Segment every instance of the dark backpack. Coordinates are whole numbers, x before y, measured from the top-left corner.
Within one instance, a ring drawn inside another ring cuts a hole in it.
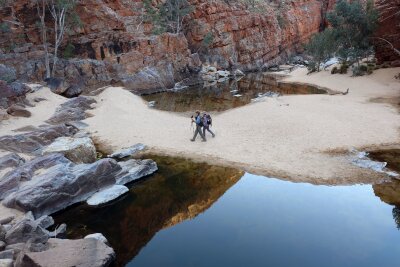
[[[208,125],[212,125],[212,119],[210,115],[208,113],[207,118],[207,123]]]

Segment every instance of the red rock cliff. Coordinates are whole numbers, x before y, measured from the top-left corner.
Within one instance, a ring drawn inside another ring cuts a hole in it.
[[[398,50],[400,50],[400,0],[376,0],[376,6],[379,11],[380,15],[379,20],[379,27],[376,34],[377,37],[383,38],[388,41]],[[386,42],[378,39],[375,43],[376,45],[376,57],[380,63],[387,62],[392,62],[392,65],[396,66],[400,66],[400,55],[395,52],[391,45]]]

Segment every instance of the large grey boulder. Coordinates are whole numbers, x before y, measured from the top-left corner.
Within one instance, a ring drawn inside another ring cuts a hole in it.
[[[62,78],[56,77],[52,77],[54,78],[49,78],[45,79],[45,81],[52,92],[58,94],[62,94],[68,89],[69,85],[69,83]]]
[[[49,119],[45,122],[52,124],[57,124],[83,120],[89,116],[84,112],[87,110],[92,109],[92,104],[97,103],[93,98],[82,96],[77,97],[67,101],[59,106],[56,110],[55,114]]]
[[[7,82],[12,82],[16,80],[16,72],[15,68],[1,64],[0,65],[0,80],[3,80]]]
[[[93,163],[96,159],[96,149],[92,141],[89,137],[76,138],[68,137],[58,137],[55,141],[45,148],[43,150],[42,154],[58,153],[62,153],[68,159],[75,163]]]
[[[108,157],[120,159],[133,155],[140,151],[145,149],[145,147],[143,144],[139,143],[127,148],[124,148],[115,152],[110,155],[108,155]]]
[[[11,193],[19,190],[22,183],[32,180],[35,174],[39,172],[43,172],[52,167],[56,165],[67,165],[72,163],[61,154],[51,154],[40,157],[38,157],[21,165],[15,169],[7,173],[0,181],[0,200],[4,199],[7,196]]]
[[[115,160],[111,159],[102,159],[92,164],[82,164],[76,165],[71,162],[67,164],[64,163],[56,165],[37,175],[30,181],[20,183],[17,190],[8,195],[3,201],[3,204],[8,207],[18,209],[22,211],[32,211],[35,217],[53,213],[63,209],[73,204],[87,200],[92,195],[96,192],[115,184],[115,175],[120,172],[121,168]]]
[[[133,181],[149,175],[153,173],[158,170],[157,164],[153,160],[147,159],[143,160],[139,160],[131,159],[131,160],[120,162],[118,163],[121,168],[122,168],[120,172],[116,175],[116,180],[117,184],[121,185],[129,183]]]
[[[85,239],[74,240],[62,239],[49,239],[49,249],[41,252],[29,252],[24,255],[21,262],[21,267],[55,267],[53,266],[62,267],[69,267],[73,266],[86,267],[102,267],[109,266],[115,258],[115,253],[112,248],[108,246],[103,242],[93,238],[89,238]]]
[[[28,215],[19,220],[15,225],[13,225],[11,229],[6,233],[5,240],[8,245],[20,243],[24,243],[28,242],[33,243],[46,243],[49,238],[48,231],[43,228],[39,222],[34,220],[31,215]]]
[[[14,168],[19,166],[25,162],[25,160],[15,153],[11,153],[1,157],[0,158],[0,170],[2,170],[8,168]]]
[[[0,148],[8,151],[20,153],[32,153],[53,142],[57,138],[63,136],[71,136],[77,132],[77,129],[71,126],[61,125],[56,125],[52,126],[46,126],[30,132],[14,135],[8,135],[0,137]]]

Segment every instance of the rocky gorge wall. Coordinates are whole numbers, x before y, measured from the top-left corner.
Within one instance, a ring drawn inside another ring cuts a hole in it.
[[[400,0],[376,0],[376,6],[379,11],[380,15],[379,20],[379,26],[375,36],[383,38],[390,42],[397,50],[400,50]],[[391,45],[381,40],[376,40],[375,44],[376,50],[376,57],[380,63],[386,62],[390,62],[394,66],[400,66],[400,55],[395,52]]]
[[[152,35],[152,25],[144,21],[143,16],[144,10],[142,1],[120,0],[88,0],[80,1],[76,10],[82,24],[71,29],[64,41],[60,57],[65,57],[66,46],[72,48],[68,59],[60,59],[56,72],[57,76],[63,77],[71,83],[80,86],[95,88],[107,84],[120,84],[137,91],[145,91],[173,87],[175,83],[190,75],[199,71],[202,61],[223,69],[238,68],[246,71],[257,70],[285,61],[290,54],[302,51],[302,46],[310,37],[324,26],[324,15],[333,4],[334,0],[299,0],[277,1],[266,1],[255,11],[240,2],[217,0],[212,1],[200,0],[190,0],[194,10],[184,22],[184,32],[180,34],[165,33],[161,35]],[[44,76],[44,54],[37,25],[38,18],[35,8],[30,0],[18,0],[5,7],[0,8],[0,63],[14,67],[19,79],[41,81]],[[200,47],[207,33],[212,33],[213,40],[208,49]],[[51,28],[50,14],[48,14],[49,28]]]

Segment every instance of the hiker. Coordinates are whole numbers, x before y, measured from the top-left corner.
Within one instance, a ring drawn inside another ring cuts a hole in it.
[[[212,126],[212,119],[210,115],[205,113],[203,115],[203,134],[205,138],[206,136],[206,130],[212,134],[212,137],[215,137],[215,134],[211,131],[209,127]]]
[[[196,127],[194,135],[192,139],[190,139],[192,142],[196,140],[197,134],[200,134],[201,137],[203,142],[207,141],[206,140],[206,139],[202,132],[203,122],[202,118],[200,114],[200,111],[196,111],[196,115],[194,118],[193,116],[191,117],[192,121],[192,123],[194,122],[196,123]]]

